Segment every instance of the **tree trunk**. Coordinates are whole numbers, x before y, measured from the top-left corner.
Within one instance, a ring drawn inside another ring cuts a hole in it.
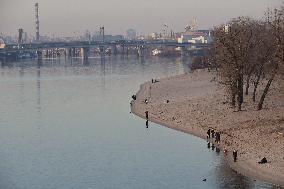
[[[234,109],[236,105],[236,97],[235,93],[232,93],[232,96],[231,103],[233,107]]]
[[[238,88],[237,92],[238,90],[238,99],[237,97],[238,103],[238,111],[241,111],[241,107],[243,102],[243,75],[241,74],[239,74],[238,79],[237,83],[238,82],[237,86]]]
[[[236,105],[236,96],[235,89],[232,89],[231,94],[231,104],[233,107],[234,109]]]
[[[234,81],[231,86],[231,104],[233,107],[234,109],[236,106],[236,95],[237,87],[237,83]]]
[[[254,103],[256,100],[256,94],[257,88],[259,84],[260,79],[262,74],[263,68],[263,64],[262,64],[259,71],[257,75],[257,79],[254,83],[254,89],[252,99]]]
[[[252,74],[248,75],[246,82],[246,86],[245,95],[248,95],[249,85],[250,87],[250,81],[251,75]]]
[[[262,94],[260,101],[259,101],[257,110],[261,110],[263,105],[264,100],[268,92],[272,82],[274,78],[275,74],[274,73],[268,81]]]

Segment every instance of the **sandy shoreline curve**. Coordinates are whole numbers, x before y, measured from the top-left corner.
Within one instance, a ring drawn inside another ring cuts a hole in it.
[[[138,116],[145,119],[145,111],[149,111],[149,121],[180,131],[194,135],[206,140],[207,132],[208,128],[212,128],[221,133],[221,143],[216,145],[223,149],[227,150],[229,154],[225,158],[231,168],[243,175],[284,187],[284,98],[277,82],[283,82],[283,80],[275,82],[271,90],[274,95],[268,95],[266,100],[264,109],[260,111],[255,111],[255,104],[251,103],[244,103],[244,111],[238,112],[234,111],[230,105],[228,98],[225,94],[224,88],[216,80],[216,73],[205,70],[197,70],[192,73],[175,76],[167,78],[159,79],[159,82],[153,83],[150,81],[141,85],[139,90],[136,95],[137,99],[131,102],[131,111]],[[238,161],[233,163],[232,150],[238,150]],[[266,157],[269,163],[265,164],[260,164],[256,163],[263,157]],[[149,103],[144,103],[146,98]],[[249,101],[249,95],[246,100]]]

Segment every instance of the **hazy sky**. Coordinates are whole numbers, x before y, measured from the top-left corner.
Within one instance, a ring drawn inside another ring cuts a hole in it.
[[[269,7],[276,7],[282,4],[282,0],[37,0],[0,0],[0,32],[11,35],[15,35],[18,28],[22,27],[26,31],[34,35],[35,27],[35,22],[34,3],[39,2],[40,35],[53,35],[57,36],[72,35],[82,33],[88,29],[92,32],[99,29],[100,25],[104,25],[108,34],[124,34],[127,29],[132,28],[136,30],[138,34],[144,34],[154,32],[161,32],[163,23],[168,23],[169,27],[176,31],[183,31],[185,25],[189,24],[193,17],[197,18],[199,29],[207,29],[222,23],[231,18],[242,15],[244,16],[261,17],[264,11]]]

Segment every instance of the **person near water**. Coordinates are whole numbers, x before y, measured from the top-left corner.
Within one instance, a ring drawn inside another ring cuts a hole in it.
[[[237,150],[233,150],[233,157],[235,163],[237,160]]]
[[[149,124],[147,119],[146,122],[146,128],[148,128]]]
[[[210,127],[207,132],[207,138],[210,138],[210,134],[211,132]]]
[[[216,132],[215,135],[215,142],[219,143],[220,141],[220,132]]]
[[[132,99],[135,100],[136,100],[136,95],[132,95]]]
[[[145,111],[146,118],[148,121],[149,116],[148,118],[148,111]]]
[[[214,137],[215,132],[213,128],[211,131],[211,137],[214,138]]]

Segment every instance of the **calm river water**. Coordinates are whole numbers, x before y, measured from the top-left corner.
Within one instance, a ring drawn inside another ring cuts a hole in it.
[[[29,60],[6,63],[1,63],[0,72],[0,188],[7,189],[113,189],[143,189],[190,188],[196,189],[219,188],[242,188],[246,189],[257,188],[273,188],[268,184],[257,182],[236,174],[222,161],[222,153],[218,154],[212,149],[208,149],[206,141],[193,136],[172,130],[152,123],[146,129],[144,120],[131,114],[129,103],[131,99],[131,95],[138,91],[140,84],[152,78],[166,77],[190,71],[187,64],[175,59],[151,58],[143,60],[132,57],[127,58],[119,57],[106,58],[105,62],[93,57],[84,63],[81,59],[45,59],[39,63],[35,60]],[[201,181],[206,178],[206,182]]]

